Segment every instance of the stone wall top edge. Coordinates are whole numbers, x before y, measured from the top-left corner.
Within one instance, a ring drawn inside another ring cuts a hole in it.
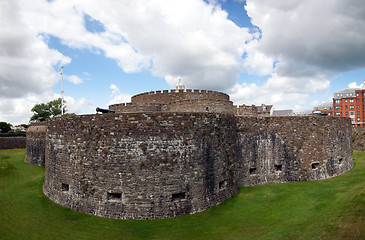
[[[76,120],[76,119],[81,120],[86,120],[95,118],[106,119],[114,119],[120,117],[141,117],[145,118],[150,116],[153,117],[159,116],[168,118],[174,116],[201,116],[213,117],[224,116],[230,116],[234,114],[232,113],[225,113],[203,112],[133,112],[127,113],[118,113],[96,114],[89,114],[81,115],[67,116],[55,118],[50,118],[52,119],[47,120],[47,124],[54,122],[64,122]]]
[[[142,93],[132,96],[132,98],[139,97],[147,95],[166,94],[172,94],[177,93],[175,94],[182,93],[193,93],[208,94],[212,94],[223,95],[230,96],[227,94],[222,92],[210,90],[189,89],[188,89],[176,91],[175,89],[170,89],[172,90],[159,90],[147,92]]]

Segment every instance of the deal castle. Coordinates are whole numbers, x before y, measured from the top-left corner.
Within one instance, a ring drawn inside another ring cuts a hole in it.
[[[147,219],[173,217],[180,215],[197,213],[223,202],[237,193],[239,188],[271,182],[276,183],[303,181],[329,178],[344,173],[353,167],[351,143],[351,122],[349,118],[310,116],[274,117],[258,117],[256,110],[249,106],[234,107],[227,94],[211,91],[179,89],[144,93],[133,96],[130,103],[108,106],[116,113],[54,117],[45,122],[32,125],[27,131],[27,145],[26,162],[45,166],[45,179],[43,190],[48,197],[60,205],[79,211],[103,217],[126,219]]]

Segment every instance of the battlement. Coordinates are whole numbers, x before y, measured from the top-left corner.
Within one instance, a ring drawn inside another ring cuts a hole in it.
[[[219,92],[193,89],[187,89],[185,90],[161,90],[142,93],[132,97],[131,103],[123,103],[110,105],[109,108],[119,113],[158,112],[213,112],[218,113],[233,114],[232,106],[233,104],[229,99],[229,95]]]
[[[190,100],[178,100],[173,102],[169,104],[170,108],[169,109],[170,112],[209,112],[227,114],[233,114],[232,105],[234,104],[230,101],[214,100],[216,101],[214,101],[206,99],[192,99]]]
[[[152,102],[159,103],[164,103],[166,104],[175,101],[181,100],[202,99],[218,100],[225,101],[229,101],[229,95],[220,92],[203,90],[191,89],[184,90],[163,90],[155,91],[147,92],[135,95],[132,98],[132,104],[141,103],[149,103],[147,102],[154,103]]]
[[[249,106],[244,104],[242,105],[238,105],[240,106],[234,105],[233,107],[233,111],[235,116],[250,116],[254,117],[259,115],[258,114],[257,107],[254,105]]]

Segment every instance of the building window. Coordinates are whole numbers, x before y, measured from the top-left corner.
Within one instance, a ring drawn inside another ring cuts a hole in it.
[[[340,116],[341,114],[338,112],[336,112],[336,116]]]
[[[251,168],[250,169],[250,175],[255,174],[256,174],[256,169],[257,168],[253,167]]]
[[[355,112],[350,112],[350,115],[353,115],[351,116],[355,115]]]
[[[357,108],[360,108],[359,104],[358,106],[357,104]]]
[[[350,102],[354,102],[354,99],[350,99]]]
[[[359,101],[359,99],[355,99],[357,100],[358,103]]]
[[[225,189],[227,185],[227,181],[225,180],[220,182],[219,183],[219,187],[218,185],[219,189],[220,190],[224,190]]]
[[[319,163],[318,162],[316,163],[312,163],[312,169],[317,169],[319,167]]]
[[[185,199],[186,198],[185,196],[185,192],[182,192],[178,193],[172,194],[172,198],[171,196],[172,202],[176,201],[180,201]]]
[[[340,110],[340,106],[336,106],[336,110]]]
[[[358,92],[356,95],[357,96],[359,96]]]
[[[282,171],[282,165],[274,165],[275,171]]]
[[[340,100],[338,100],[334,101],[338,104],[340,103]]]
[[[357,112],[358,116],[360,113],[358,110]]]
[[[121,193],[107,192],[107,200],[116,201],[117,201],[121,200],[122,196],[122,195]]]
[[[63,190],[61,191],[69,191],[69,184],[62,183],[61,189]]]
[[[348,106],[346,104],[345,109],[348,109]]]
[[[345,102],[349,101],[347,100],[346,98]]]
[[[360,118],[357,118],[357,121],[360,121]]]
[[[329,114],[328,112],[328,116],[332,116],[332,115],[331,111]]]
[[[345,115],[348,115],[348,112],[346,112]]]
[[[350,105],[350,109],[354,109],[354,105]]]

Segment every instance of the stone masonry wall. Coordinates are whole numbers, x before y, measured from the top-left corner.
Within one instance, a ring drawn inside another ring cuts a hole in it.
[[[33,124],[27,129],[26,134],[26,153],[25,162],[29,163],[34,165],[45,166],[45,151],[46,129],[46,122],[41,122],[39,123],[35,123]]]
[[[235,180],[237,144],[236,120],[233,115],[190,113],[136,113],[134,114],[111,114],[76,116],[49,119],[47,123],[46,156],[46,171],[44,187],[44,193],[55,202],[78,211],[105,217],[128,219],[143,219],[171,217],[199,212],[218,204],[234,195],[239,188]]]
[[[258,110],[256,106],[254,105],[250,106],[242,105],[237,106],[235,104],[233,107],[233,111],[235,116],[245,116],[254,117],[258,116]]]
[[[331,117],[283,117],[251,118],[239,117],[237,121],[240,148],[239,171],[240,175],[237,180],[240,186],[245,186],[256,185],[271,182],[288,182],[313,180],[329,178],[343,173],[349,170],[353,167],[351,140],[351,122],[349,118]]]
[[[152,92],[143,93],[133,96],[131,100],[133,104],[146,103],[162,103],[166,104],[171,102],[185,100],[197,100],[208,99],[212,101],[229,101],[229,95],[220,92],[201,90],[195,90],[187,89],[186,91],[180,90],[178,92],[175,90],[168,91],[168,90]]]
[[[0,137],[0,149],[16,149],[25,148],[26,146],[26,138],[24,137]]]
[[[189,100],[175,101],[169,104],[169,111],[172,112],[202,112],[200,113],[209,112],[218,113],[229,114],[233,114],[233,110],[232,107],[233,103],[230,101],[223,101],[217,100],[215,101],[204,99],[200,100]]]
[[[187,89],[186,91],[181,90],[177,92],[175,90],[167,91],[169,90],[144,93],[133,96],[131,103],[113,104],[108,107],[118,113],[123,113],[166,112],[202,112],[200,113],[210,112],[228,114],[233,114],[233,103],[229,100],[229,96],[223,93],[211,91],[203,91]]]

